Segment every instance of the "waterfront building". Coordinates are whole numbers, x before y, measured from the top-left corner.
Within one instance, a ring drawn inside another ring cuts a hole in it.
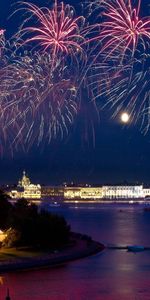
[[[18,187],[15,189],[11,190],[7,192],[6,190],[6,193],[13,199],[18,199],[23,198],[23,190],[18,188]]]
[[[23,171],[23,175],[21,180],[18,181],[18,187],[23,187],[24,188],[30,185],[31,183],[29,177],[27,176],[25,171]]]
[[[127,199],[142,198],[144,197],[143,190],[143,186],[141,185],[136,185],[138,186],[133,185],[133,186],[128,185],[122,186],[124,185],[121,185],[117,186],[103,186],[102,189],[103,198],[116,199]]]
[[[143,185],[106,185],[94,187],[88,185],[74,186],[76,185],[67,186],[65,183],[65,186],[42,186],[38,184],[36,185],[31,183],[30,178],[26,175],[25,170],[21,179],[18,183],[17,188],[12,189],[8,194],[14,199],[20,198],[31,199],[40,199],[53,201],[76,202],[98,202],[105,203],[113,201],[121,201],[125,202],[127,199],[127,202],[131,201],[135,201],[140,198],[142,202],[144,199],[150,197],[150,188],[143,188]]]
[[[149,197],[150,199],[150,188],[143,188],[143,193],[144,197]]]
[[[71,202],[76,201],[80,202],[85,201],[89,201],[91,200],[101,202],[107,202],[107,198],[108,200],[115,199],[140,199],[144,198],[143,187],[142,185],[130,185],[122,186],[124,185],[112,186],[108,185],[110,186],[94,187],[65,187],[64,190],[64,201],[67,202]]]
[[[65,187],[64,190],[64,199],[67,203],[68,201],[66,200],[73,200],[73,199],[81,202],[83,199],[83,201],[88,200],[95,200],[102,199],[102,188],[100,187]]]
[[[67,199],[80,199],[81,197],[81,187],[64,187],[64,200]]]
[[[34,185],[36,184],[32,184],[29,178],[24,171],[23,174],[22,178],[23,179],[19,180],[17,188],[15,190],[11,190],[9,194],[11,198],[16,199],[22,198],[29,199],[40,199],[41,197],[41,188],[40,184]]]
[[[61,186],[41,186],[41,198],[44,199],[48,199],[57,201],[62,200],[63,200],[64,196],[64,188]]]
[[[30,184],[30,185],[25,187],[23,193],[23,198],[28,199],[41,199],[41,186],[39,184],[35,185],[36,184]]]
[[[85,187],[81,188],[81,193],[80,191],[81,199],[101,199],[103,196],[102,191],[102,187]]]

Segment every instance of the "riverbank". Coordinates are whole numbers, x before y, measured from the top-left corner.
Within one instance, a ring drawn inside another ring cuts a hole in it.
[[[56,250],[52,252],[46,252],[28,251],[24,249],[13,249],[15,248],[1,249],[0,252],[0,273],[7,272],[18,271],[23,270],[39,268],[44,267],[52,267],[85,257],[98,253],[104,249],[104,245],[98,242],[94,241],[89,237],[81,234],[73,233],[72,236],[72,242],[64,248],[60,250]]]

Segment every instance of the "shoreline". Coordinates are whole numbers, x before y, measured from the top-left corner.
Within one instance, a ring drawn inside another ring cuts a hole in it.
[[[9,272],[29,270],[41,268],[53,267],[73,261],[96,254],[100,252],[105,249],[104,245],[89,238],[88,236],[76,233],[73,233],[74,245],[65,247],[65,248],[59,251],[57,250],[53,252],[55,253],[50,253],[46,252],[41,255],[34,257],[12,258],[9,260],[0,261],[0,273]]]

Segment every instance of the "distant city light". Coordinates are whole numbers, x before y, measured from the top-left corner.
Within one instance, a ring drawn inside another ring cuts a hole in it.
[[[124,123],[128,123],[130,118],[128,113],[125,112],[121,114],[121,121]]]

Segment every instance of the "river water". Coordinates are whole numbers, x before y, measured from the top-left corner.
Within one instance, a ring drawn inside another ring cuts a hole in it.
[[[150,250],[146,250],[135,254],[126,250],[110,249],[108,248],[102,252],[87,258],[82,259],[53,268],[42,269],[33,271],[26,271],[7,274],[3,274],[0,281],[0,300],[4,300],[6,295],[6,289],[9,288],[12,300],[93,300],[150,300]],[[99,205],[92,206],[81,205],[77,207],[73,206],[68,207],[48,208],[54,212],[64,215],[67,220],[71,225],[73,231],[89,234],[94,239],[103,243],[108,246],[113,245],[123,246],[136,244],[150,247],[150,212],[144,212],[142,205],[124,206],[113,205],[109,206]]]

